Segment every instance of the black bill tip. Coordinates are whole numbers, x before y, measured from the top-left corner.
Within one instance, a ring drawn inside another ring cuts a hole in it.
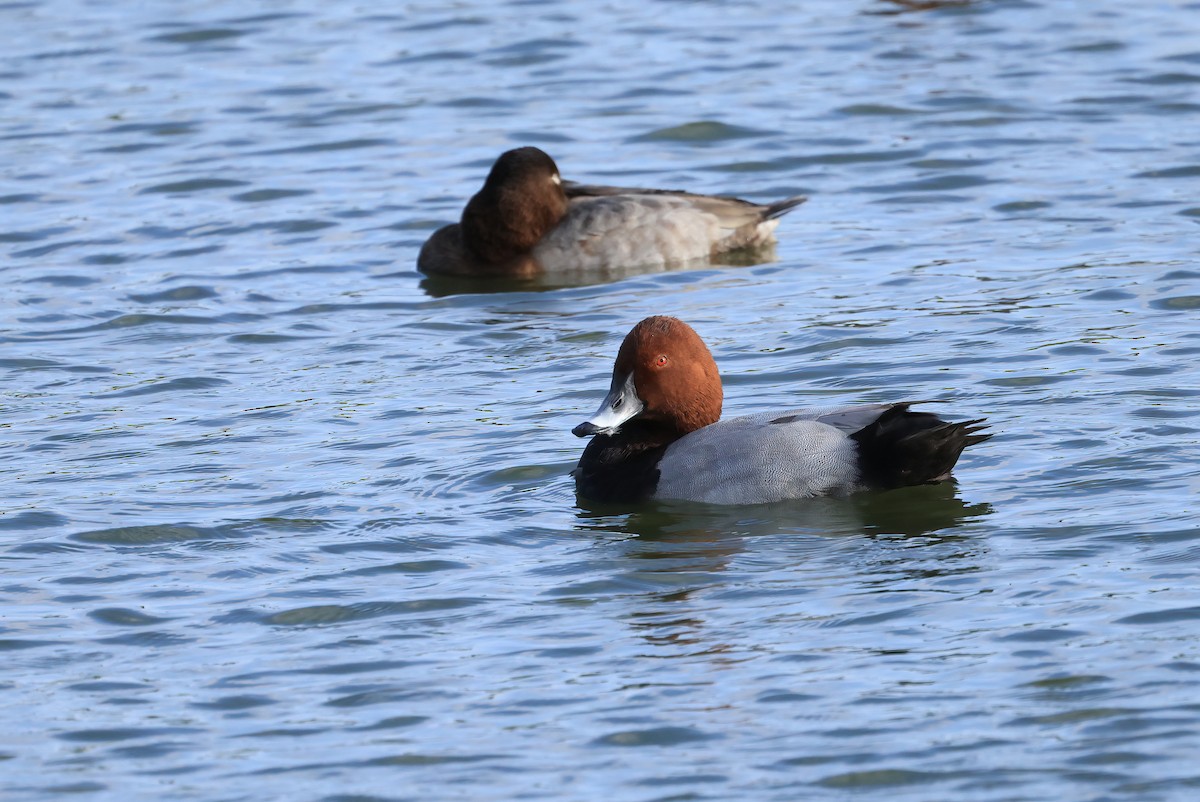
[[[591,436],[600,432],[601,429],[589,421],[585,421],[572,429],[572,433],[578,437],[584,437]]]

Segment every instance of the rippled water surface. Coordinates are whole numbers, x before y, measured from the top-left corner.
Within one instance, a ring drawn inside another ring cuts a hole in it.
[[[0,4],[0,244],[4,279],[0,302],[0,785],[5,799],[588,800],[1194,800],[1200,792],[1200,468],[1200,3],[979,2],[917,11],[877,0],[778,3],[686,2],[230,3],[126,3],[32,0]],[[948,417],[988,416],[998,436],[963,455],[956,483],[833,500],[728,509],[672,504],[617,511],[578,504],[567,474],[583,445],[569,432],[600,400],[620,337],[643,315],[682,316],[709,341],[726,380],[727,414],[820,403],[934,398]],[[420,242],[457,215],[498,152],[521,143],[545,147],[569,178],[775,198],[803,192],[812,199],[783,221],[773,262],[511,284],[431,282],[413,269]]]

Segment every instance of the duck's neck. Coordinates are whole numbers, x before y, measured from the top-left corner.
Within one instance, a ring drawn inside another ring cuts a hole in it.
[[[607,438],[614,443],[618,443],[633,448],[652,448],[669,445],[687,433],[665,422],[640,420],[623,423],[618,432],[612,435],[598,435]]]

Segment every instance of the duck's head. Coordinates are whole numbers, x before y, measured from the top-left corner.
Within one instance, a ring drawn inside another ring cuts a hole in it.
[[[720,418],[723,393],[717,366],[706,345],[689,325],[673,317],[655,316],[642,320],[626,335],[616,358],[609,392],[594,415],[573,429],[573,433],[581,437],[598,434],[615,434],[625,422],[634,420],[657,424],[682,435],[714,423]]]
[[[536,147],[522,147],[502,153],[494,164],[481,190],[468,202],[461,219],[463,241],[484,262],[499,264],[527,253],[566,215],[568,202],[557,166],[550,156]]]

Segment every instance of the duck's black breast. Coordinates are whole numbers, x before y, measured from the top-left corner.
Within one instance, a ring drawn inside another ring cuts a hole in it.
[[[577,494],[590,501],[616,503],[633,503],[645,501],[653,496],[658,486],[660,475],[659,463],[670,442],[663,442],[660,438],[648,439],[625,429],[613,435],[595,434],[585,449],[577,466],[571,474],[575,477]]]

